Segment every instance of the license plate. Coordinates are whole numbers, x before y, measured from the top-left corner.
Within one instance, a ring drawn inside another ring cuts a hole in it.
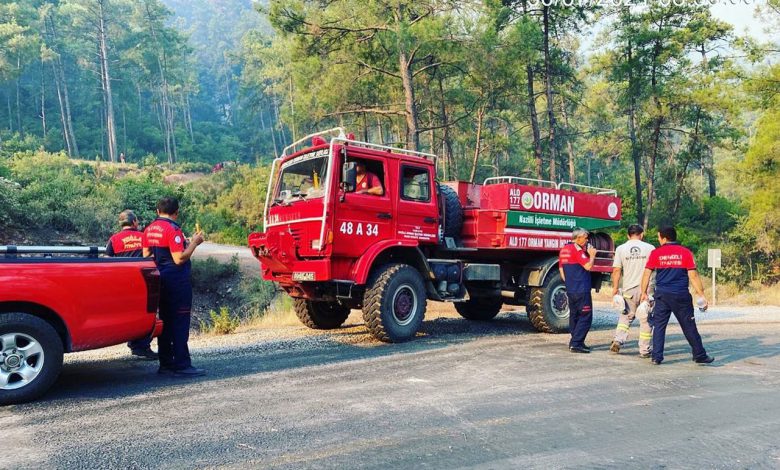
[[[315,273],[313,272],[294,272],[292,278],[296,281],[311,281],[315,280]]]

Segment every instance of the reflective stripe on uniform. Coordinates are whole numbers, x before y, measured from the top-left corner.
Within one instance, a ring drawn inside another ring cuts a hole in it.
[[[622,323],[617,325],[617,328],[625,331],[629,331],[630,327],[628,324],[622,324]]]
[[[652,333],[644,333],[640,332],[640,336],[639,334],[640,339],[651,339],[652,337]]]

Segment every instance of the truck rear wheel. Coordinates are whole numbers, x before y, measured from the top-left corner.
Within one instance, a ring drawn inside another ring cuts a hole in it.
[[[404,264],[387,264],[377,269],[368,282],[363,304],[363,318],[373,336],[383,342],[403,342],[414,338],[422,324],[427,304],[427,299],[422,277],[416,269]]]
[[[463,318],[476,321],[487,321],[491,320],[500,312],[503,302],[501,298],[485,297],[476,297],[464,302],[458,302],[454,304],[457,311]]]
[[[25,313],[8,313],[0,315],[0,405],[5,405],[30,401],[44,394],[55,382],[61,370],[63,359],[63,345],[59,335],[51,325],[42,319]]]
[[[295,298],[294,301],[294,309],[299,320],[305,325],[313,329],[335,329],[340,327],[347,319],[350,313],[349,307],[343,306],[337,302],[315,301]]]
[[[540,332],[553,333],[563,333],[568,331],[569,327],[569,315],[568,300],[564,283],[560,276],[560,274],[556,272],[546,280],[543,287],[532,289],[529,301],[526,308],[529,319],[534,327]]]

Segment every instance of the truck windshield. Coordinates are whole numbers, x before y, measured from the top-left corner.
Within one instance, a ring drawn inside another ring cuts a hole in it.
[[[325,175],[329,153],[326,148],[312,153],[301,155],[282,164],[279,182],[274,199],[274,203],[289,203],[297,200],[319,198],[324,196],[326,189]]]

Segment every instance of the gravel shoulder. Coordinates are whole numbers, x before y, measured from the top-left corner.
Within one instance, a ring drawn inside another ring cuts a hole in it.
[[[777,468],[780,464],[780,403],[776,397],[780,376],[780,307],[718,307],[698,318],[707,351],[718,359],[712,367],[691,364],[689,349],[677,326],[669,327],[666,360],[659,368],[637,357],[636,328],[623,354],[613,356],[607,350],[617,315],[599,302],[589,343],[596,348],[591,355],[572,355],[566,349],[567,336],[534,333],[523,312],[506,310],[492,323],[469,322],[454,315],[449,307],[431,305],[422,334],[413,342],[395,345],[380,344],[369,337],[356,311],[343,329],[325,333],[296,327],[251,330],[224,337],[197,336],[190,342],[195,362],[209,370],[207,377],[191,381],[156,376],[156,364],[131,359],[123,346],[69,355],[62,375],[52,392],[37,403],[0,409],[4,440],[15,450],[0,467],[25,468],[587,468]]]

